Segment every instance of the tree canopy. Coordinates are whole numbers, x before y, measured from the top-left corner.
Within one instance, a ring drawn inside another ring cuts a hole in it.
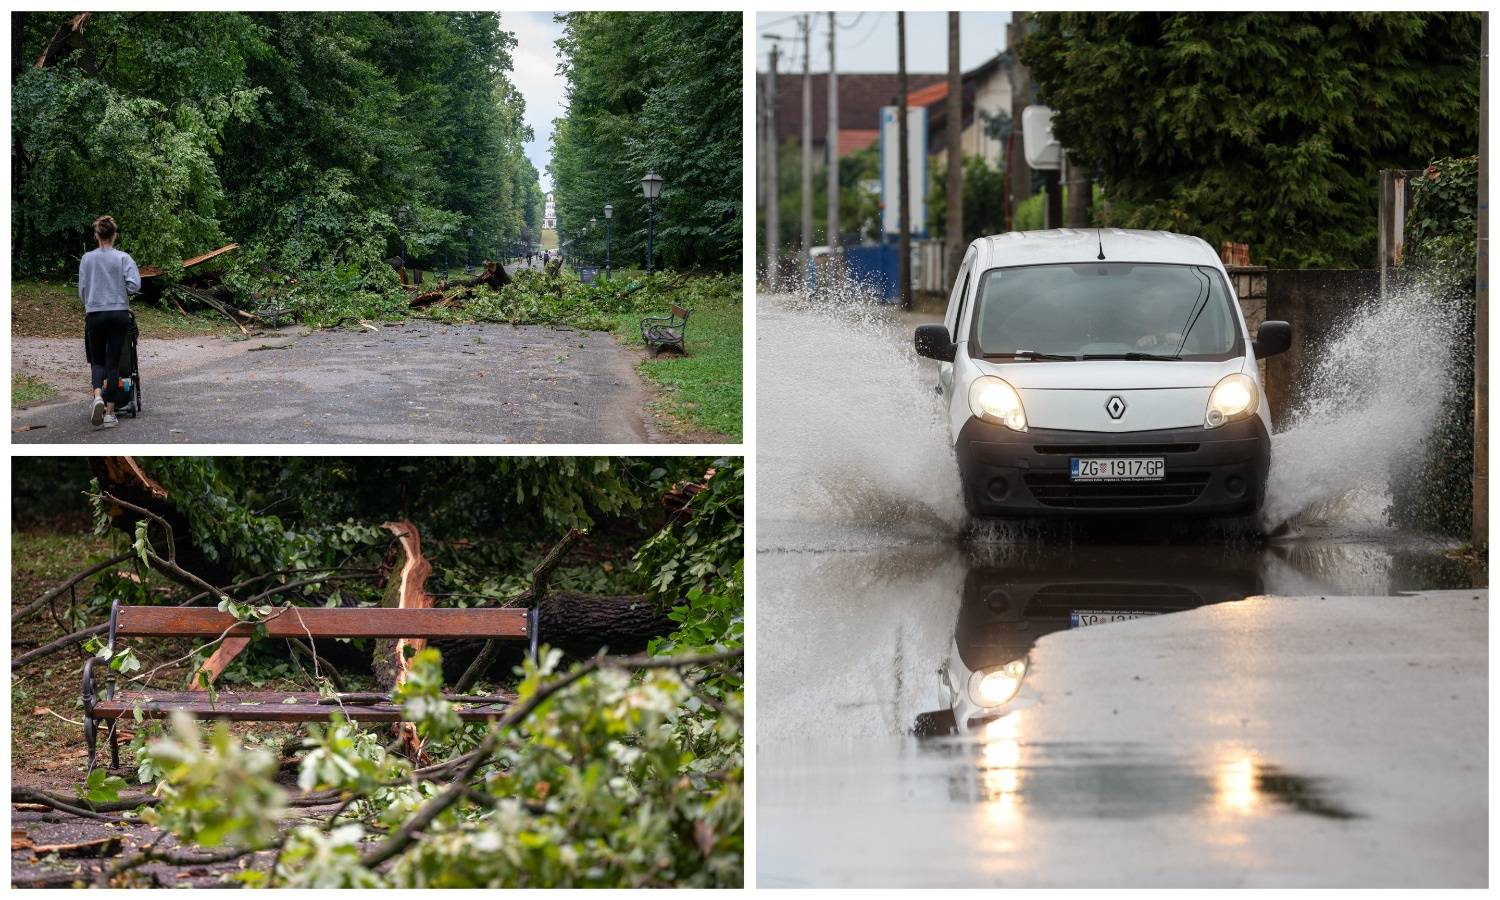
[[[1053,130],[1074,161],[1095,169],[1104,187],[1103,223],[1130,227],[1161,228],[1200,235],[1215,245],[1224,240],[1250,243],[1256,263],[1284,267],[1355,267],[1371,265],[1376,252],[1377,170],[1418,168],[1434,157],[1471,155],[1477,151],[1479,18],[1478,13],[1033,13],[1034,28],[1018,49],[1054,113]]]
[[[180,260],[228,242],[274,247],[274,261],[287,269],[353,259],[370,266],[398,249],[398,223],[409,255],[428,265],[473,254],[497,257],[524,233],[539,235],[541,199],[537,173],[521,151],[530,134],[522,119],[525,103],[509,79],[515,40],[492,12],[357,12],[100,12],[91,14],[66,52],[43,56],[65,15],[15,13],[17,56],[12,71],[13,272],[35,272],[66,268],[91,245],[91,223],[98,215],[112,214],[122,226],[121,246],[143,263],[170,269]]]
[[[42,594],[11,615],[13,639],[28,652],[12,656],[13,693],[29,707],[77,702],[78,653],[133,706],[118,765],[55,767],[21,793],[92,828],[121,826],[137,837],[127,853],[118,840],[69,879],[98,885],[156,883],[141,867],[161,863],[256,887],[739,887],[743,881],[744,465],[738,457],[434,457],[390,458],[75,457],[18,459],[12,510],[24,565],[12,574],[12,589]],[[419,608],[533,607],[541,644],[536,654],[487,655],[490,641],[435,639],[404,657],[400,677],[379,664],[396,647],[314,632],[288,640],[261,627],[289,609],[403,607],[410,597]],[[165,633],[129,640],[104,634],[112,605],[166,607],[211,606],[257,628],[209,674],[227,636],[182,642]],[[326,705],[328,714],[233,726],[196,724],[179,704],[169,724],[142,707],[191,679],[227,718],[264,705],[266,695]],[[14,756],[35,760],[52,733],[30,728],[12,734]],[[354,714],[369,701],[399,706],[400,728]],[[87,496],[97,530],[88,535],[87,515],[66,500]]]
[[[741,16],[738,12],[672,13],[579,12],[563,14],[564,35],[559,44],[567,90],[567,109],[556,122],[550,166],[562,240],[591,248],[603,234],[584,235],[591,218],[604,228],[603,205],[613,204],[613,256],[617,265],[646,260],[647,212],[639,181],[651,169],[664,179],[663,193],[655,206],[655,251],[661,265],[678,268],[738,269],[741,257],[743,153],[742,140]]]

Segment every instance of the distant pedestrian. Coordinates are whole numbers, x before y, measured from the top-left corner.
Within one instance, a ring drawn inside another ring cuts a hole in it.
[[[86,309],[86,345],[93,391],[90,407],[90,421],[96,427],[116,427],[115,401],[128,396],[121,383],[120,364],[130,339],[131,325],[129,297],[141,290],[141,277],[136,263],[130,255],[113,247],[119,229],[112,216],[104,215],[95,220],[94,229],[98,247],[85,253],[80,262],[79,275],[79,294]]]

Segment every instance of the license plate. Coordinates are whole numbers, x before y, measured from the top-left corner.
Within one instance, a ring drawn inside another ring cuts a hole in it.
[[[1071,480],[1076,481],[1158,481],[1164,479],[1164,458],[1129,457],[1125,458],[1072,458],[1071,463]]]
[[[1139,611],[1078,610],[1070,612],[1070,628],[1078,628],[1099,625],[1157,615],[1155,612]]]

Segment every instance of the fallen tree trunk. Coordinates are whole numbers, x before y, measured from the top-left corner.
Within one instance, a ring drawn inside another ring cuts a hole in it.
[[[671,607],[661,608],[642,595],[613,596],[558,592],[551,593],[541,601],[539,615],[539,634],[541,644],[560,649],[570,656],[578,658],[590,657],[606,648],[611,653],[636,653],[644,651],[652,639],[667,635],[679,626],[667,616]],[[451,685],[471,668],[482,647],[477,641],[444,640],[432,642],[443,654],[445,681]],[[512,668],[524,658],[528,648],[518,643],[509,643],[502,646],[478,676],[492,682],[510,680]]]
[[[443,291],[437,290],[423,293],[413,296],[409,301],[409,308],[422,308],[438,304],[446,301],[446,296]]]
[[[503,265],[497,262],[485,261],[482,273],[473,277],[453,280],[450,284],[465,287],[476,287],[482,285],[498,290],[502,288],[512,280],[506,272]]]

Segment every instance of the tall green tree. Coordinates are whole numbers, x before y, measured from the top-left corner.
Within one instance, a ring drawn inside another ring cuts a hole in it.
[[[1477,151],[1479,15],[1475,13],[1066,13],[1033,13],[1034,29],[1017,49],[1054,112],[1053,129],[1073,160],[1093,168],[1102,178],[1107,205],[1098,213],[1109,224],[1197,233],[1215,245],[1223,239],[1249,243],[1256,263],[1285,267],[1360,267],[1374,263],[1378,169],[1420,167],[1433,157],[1471,155]]]
[[[12,66],[13,270],[67,269],[89,245],[89,224],[101,213],[113,214],[122,225],[122,244],[144,264],[166,265],[233,238],[287,269],[357,259],[369,266],[398,248],[396,210],[405,205],[410,213],[401,223],[407,255],[423,266],[500,255],[537,215],[537,172],[524,156],[524,100],[509,79],[515,40],[493,12],[356,12],[93,13],[78,45],[43,66]],[[22,61],[39,59],[64,15],[31,12],[15,20]]]
[[[583,230],[610,203],[614,206],[613,239],[616,264],[646,260],[647,212],[639,183],[646,171],[655,170],[666,182],[655,208],[655,251],[661,265],[680,268],[737,269],[741,255],[743,156],[741,118],[741,16],[737,13],[649,13],[583,12],[560,15],[565,34],[558,42],[567,89],[567,111],[555,124],[550,166],[562,240],[594,246]]]

